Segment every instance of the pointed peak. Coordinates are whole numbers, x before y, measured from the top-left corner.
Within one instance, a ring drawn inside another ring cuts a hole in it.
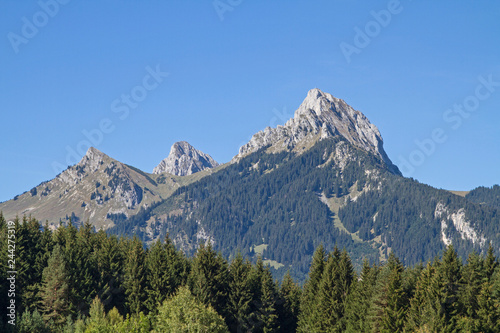
[[[96,148],[94,147],[90,147],[87,151],[85,155],[80,162],[80,163],[88,161],[98,160],[102,160],[107,155],[102,152]]]
[[[76,165],[77,166],[84,167],[90,165],[93,170],[97,170],[102,161],[107,160],[114,160],[107,155],[96,148],[94,147],[90,147],[82,158]]]
[[[91,147],[87,150],[86,155],[87,156],[91,156],[97,154],[105,154],[101,152],[101,151],[94,147]]]
[[[188,175],[207,169],[215,167],[219,165],[211,156],[200,151],[193,147],[192,145],[185,141],[180,141],[174,143],[171,147],[169,156],[160,162],[159,165],[154,168],[153,173],[158,174],[165,172],[181,176]]]
[[[314,88],[310,90],[309,90],[306,97],[303,101],[311,100],[326,99],[332,101],[343,101],[340,99],[335,97],[329,93],[325,92],[324,92],[318,88]]]
[[[171,147],[170,154],[181,153],[181,154],[188,153],[191,151],[195,151],[196,149],[190,144],[186,141],[177,141],[179,142],[175,142]]]
[[[306,97],[295,112],[294,117],[286,122],[284,126],[279,126],[275,128],[268,128],[254,135],[248,143],[241,147],[237,157],[241,157],[264,146],[278,144],[281,149],[288,149],[292,150],[307,141],[321,140],[329,137],[340,136],[355,146],[372,153],[381,158],[395,173],[399,172],[389,159],[383,149],[383,140],[377,127],[371,123],[363,113],[354,109],[342,100],[322,91],[318,88],[309,90]]]
[[[316,99],[321,97],[325,95],[325,93],[318,88],[314,88],[310,90],[309,89],[306,99]]]

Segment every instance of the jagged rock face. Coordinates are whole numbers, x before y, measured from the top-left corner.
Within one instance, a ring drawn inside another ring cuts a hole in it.
[[[161,194],[164,188],[171,186],[167,179],[161,189],[150,176],[111,158],[92,146],[78,164],[69,167],[53,179],[43,183],[7,202],[0,204],[0,209],[9,219],[18,215],[31,214],[42,221],[47,220],[51,223],[57,223],[61,219],[65,222],[67,216],[74,215],[73,222],[84,222],[88,221],[99,228],[106,228],[112,225],[112,221],[107,218],[108,214],[123,214],[127,216],[135,214],[142,207],[146,207],[153,202],[161,200]]]
[[[153,174],[169,173],[174,175],[183,176],[189,175],[206,169],[213,168],[219,165],[211,156],[196,149],[188,143],[184,141],[173,143],[169,156],[160,162],[158,166],[153,169]]]
[[[268,127],[262,131],[255,134],[249,142],[240,148],[239,153],[235,158],[237,159],[268,145],[274,146],[275,149],[294,149],[299,145],[303,147],[322,139],[339,135],[348,140],[351,144],[374,154],[383,160],[393,173],[400,174],[399,170],[390,160],[384,150],[382,137],[377,127],[371,123],[360,111],[356,111],[342,100],[316,88],[309,91],[307,96],[295,113],[293,118],[287,121],[283,126],[279,125],[275,128]]]
[[[91,146],[81,161],[73,167],[69,168],[56,177],[56,180],[60,180],[67,185],[72,186],[88,179],[93,180],[92,174],[100,177],[100,183],[104,183],[103,187],[97,186],[91,197],[90,202],[95,201],[97,205],[102,205],[106,201],[106,197],[112,198],[116,201],[120,202],[120,206],[130,209],[141,203],[143,195],[143,191],[141,187],[134,183],[130,175],[127,167],[121,163],[112,159],[100,151]],[[84,206],[88,206],[87,201]]]

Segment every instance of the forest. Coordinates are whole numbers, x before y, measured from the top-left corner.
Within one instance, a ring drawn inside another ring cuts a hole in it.
[[[2,332],[458,332],[500,332],[500,268],[492,246],[483,256],[472,251],[463,261],[451,245],[431,261],[406,267],[392,252],[383,263],[370,263],[367,259],[357,272],[346,249],[326,250],[327,244],[317,246],[309,266],[309,272],[304,284],[298,284],[287,273],[280,282],[273,278],[270,267],[264,264],[262,259],[252,262],[240,253],[228,261],[208,243],[200,243],[194,256],[187,256],[176,248],[168,236],[146,248],[138,238],[117,237],[101,231],[95,232],[89,223],[78,228],[70,222],[54,230],[30,217],[7,222],[0,213],[0,300]],[[6,310],[13,299],[16,307],[15,326],[9,323]],[[9,293],[10,284],[7,272],[16,269],[15,296]],[[15,239],[15,250],[10,251],[8,239]]]
[[[392,250],[405,265],[415,265],[432,259],[444,250],[441,227],[444,220],[447,225],[446,236],[451,239],[459,256],[465,257],[472,251],[485,254],[490,240],[495,249],[500,246],[500,213],[493,203],[498,197],[499,187],[474,190],[464,197],[391,173],[383,162],[375,156],[353,146],[344,139],[337,137],[320,141],[300,155],[289,151],[269,153],[264,148],[194,183],[178,188],[172,196],[145,209],[130,217],[110,216],[116,224],[107,232],[131,237],[136,234],[145,243],[157,237],[163,239],[168,232],[175,240],[182,239],[184,252],[190,255],[195,253],[199,232],[207,233],[215,240],[214,248],[226,258],[234,257],[239,249],[243,256],[254,258],[259,254],[254,252],[256,246],[266,247],[260,254],[266,259],[282,265],[272,275],[281,279],[288,270],[292,277],[301,283],[305,281],[314,250],[322,243],[329,252],[336,245],[347,250],[356,269],[361,269],[364,257],[372,262],[386,258]],[[450,219],[452,214],[463,210],[465,219],[477,233],[478,240],[466,238]],[[153,235],[146,232],[146,221],[153,221]],[[333,212],[324,200],[337,203],[339,209]],[[447,212],[441,216],[436,215],[438,204],[446,208]],[[344,228],[339,228],[337,223],[341,222]],[[351,193],[357,194],[353,200]]]

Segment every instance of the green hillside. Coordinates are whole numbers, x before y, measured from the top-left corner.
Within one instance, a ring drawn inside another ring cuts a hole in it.
[[[364,258],[373,262],[384,261],[392,251],[401,258],[404,264],[411,265],[432,259],[446,247],[445,241],[452,240],[459,254],[464,257],[473,250],[483,253],[489,240],[498,245],[499,216],[495,208],[478,205],[444,190],[440,190],[391,173],[380,160],[339,138],[334,138],[321,141],[302,154],[287,152],[269,153],[264,148],[217,172],[176,190],[172,196],[131,218],[119,222],[108,232],[123,235],[138,234],[145,243],[169,234],[179,248],[190,254],[194,253],[199,242],[213,241],[215,249],[230,259],[238,251],[255,258],[257,245],[267,244],[266,248],[260,248],[263,257],[279,268],[275,275],[282,276],[289,268],[294,277],[303,281],[314,249],[322,243],[329,252],[335,245],[348,251],[356,268],[360,269]]]

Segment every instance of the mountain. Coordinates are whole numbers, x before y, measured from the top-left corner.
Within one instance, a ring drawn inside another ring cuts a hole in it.
[[[381,135],[376,127],[360,112],[354,110],[343,101],[313,88],[289,121],[285,125],[267,129],[254,135],[229,164],[203,179],[180,188],[160,204],[145,211],[141,217],[128,219],[110,230],[115,233],[143,234],[143,230],[154,230],[154,234],[161,238],[168,234],[185,253],[193,253],[200,241],[209,241],[227,257],[233,257],[237,251],[252,257],[259,254],[281,274],[290,269],[294,277],[304,280],[314,248],[321,244],[330,250],[336,245],[349,251],[358,269],[364,257],[374,261],[384,261],[392,251],[407,265],[429,260],[441,253],[448,244],[453,244],[462,258],[472,251],[484,252],[490,240],[497,250],[500,244],[500,215],[495,207],[480,204],[463,197],[403,177],[384,152]],[[145,236],[144,242],[154,240]]]
[[[31,215],[42,221],[47,220],[52,223],[67,222],[71,216],[74,223],[83,223],[88,221],[98,228],[108,228],[114,225],[114,221],[118,218],[122,219],[137,214],[141,208],[146,208],[155,202],[160,201],[172,194],[179,186],[186,184],[200,177],[183,179],[167,174],[158,175],[148,174],[118,161],[91,147],[79,163],[68,168],[52,180],[44,182],[39,185],[7,202],[0,203],[0,209],[7,219],[12,219],[16,216]]]
[[[500,251],[500,213],[498,203],[498,187],[476,189],[462,196],[403,177],[384,151],[381,133],[361,112],[355,110],[343,101],[314,88],[308,94],[291,119],[281,126],[266,129],[254,135],[230,162],[219,166],[207,155],[182,142],[173,145],[169,156],[150,174],[117,161],[92,148],[78,164],[69,168],[54,179],[0,205],[0,209],[7,218],[29,213],[41,220],[47,219],[56,224],[67,215],[107,229],[108,234],[136,235],[147,244],[168,235],[177,247],[192,255],[200,242],[211,242],[216,250],[228,258],[234,257],[238,251],[254,259],[259,255],[274,268],[277,278],[289,270],[295,278],[304,281],[314,249],[322,243],[329,252],[335,245],[348,251],[356,267],[360,268],[365,257],[373,262],[385,261],[392,251],[406,264],[410,265],[439,256],[448,244],[452,244],[463,259],[472,251],[484,253],[490,241],[496,251]]]
[[[275,128],[268,127],[254,135],[248,143],[241,147],[236,158],[241,158],[265,146],[271,146],[273,152],[288,150],[294,151],[299,153],[323,139],[340,136],[353,145],[373,154],[382,159],[391,171],[396,174],[401,174],[397,167],[392,163],[383,148],[383,141],[378,128],[369,121],[364,114],[355,110],[344,101],[316,88],[309,91],[306,98],[295,112],[294,117],[288,121],[283,126],[279,125]]]
[[[159,165],[154,168],[153,174],[169,173],[174,175],[183,176],[190,175],[203,170],[213,168],[219,165],[211,156],[196,149],[186,141],[180,141],[182,142],[177,142],[172,145],[169,156],[160,162]]]

